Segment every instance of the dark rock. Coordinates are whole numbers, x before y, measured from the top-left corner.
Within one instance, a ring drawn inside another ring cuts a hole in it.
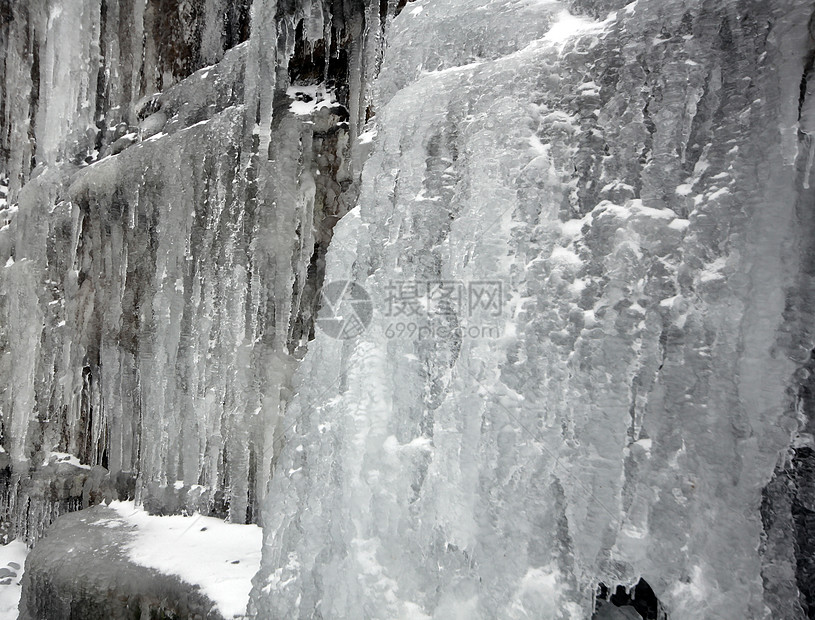
[[[112,526],[119,514],[110,509],[98,506],[63,516],[55,522],[28,557],[22,583],[23,588],[20,609],[20,620],[48,619],[53,620],[129,620],[135,618],[184,618],[200,620],[223,620],[213,603],[194,586],[185,583],[176,577],[134,564],[128,559],[125,547],[130,541],[131,534],[125,528]]]

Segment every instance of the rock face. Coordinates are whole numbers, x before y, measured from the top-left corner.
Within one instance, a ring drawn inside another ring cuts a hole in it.
[[[815,43],[811,3],[801,0],[647,0],[332,2],[253,0],[107,0],[0,2],[0,348],[3,535],[36,541],[55,516],[111,498],[135,499],[156,513],[191,510],[263,524],[267,543],[248,611],[258,618],[549,618],[557,620],[612,617],[799,620],[813,615],[812,371],[814,284]],[[118,617],[154,585],[133,591],[89,565],[88,576],[63,572],[57,533],[36,548],[26,572],[23,617]],[[365,296],[323,300],[322,317],[347,331],[318,330],[314,321],[323,281],[351,281]],[[192,616],[209,613],[173,585],[176,602],[159,613]],[[78,542],[94,530],[81,511],[67,520]],[[125,592],[124,603],[85,593],[84,583]],[[649,605],[630,604],[642,578],[656,597]],[[595,600],[600,585],[627,604]]]

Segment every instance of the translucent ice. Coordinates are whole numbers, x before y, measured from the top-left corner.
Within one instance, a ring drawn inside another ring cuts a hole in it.
[[[811,222],[796,207],[801,185],[785,156],[787,128],[796,125],[801,74],[805,70],[808,8],[788,1],[772,21],[754,18],[761,37],[743,23],[735,1],[721,4],[715,20],[700,3],[642,3],[599,24],[564,16],[560,3],[437,1],[410,5],[393,21],[378,86],[375,147],[364,168],[359,207],[338,224],[327,260],[327,278],[360,283],[378,306],[368,331],[345,341],[318,333],[295,377],[295,397],[285,414],[284,447],[277,460],[264,515],[266,546],[252,601],[257,617],[484,618],[589,618],[598,583],[632,585],[644,576],[673,619],[775,618],[764,567],[778,559],[762,557],[761,494],[796,425],[791,388],[812,336],[801,325],[800,290],[812,288],[795,248],[811,236]],[[504,302],[497,317],[454,304],[433,313],[425,300],[393,315],[393,287],[443,282],[502,285]],[[631,608],[601,612],[629,618]],[[798,144],[799,169],[809,152]],[[755,92],[742,94],[747,75]],[[571,20],[581,27],[566,37]]]

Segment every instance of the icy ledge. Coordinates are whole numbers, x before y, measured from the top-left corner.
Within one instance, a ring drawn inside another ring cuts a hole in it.
[[[142,617],[179,617],[219,619],[243,618],[253,576],[259,569],[262,541],[260,528],[254,525],[229,524],[216,518],[200,516],[152,516],[132,502],[112,502],[109,507],[98,506],[60,517],[28,557],[19,618],[67,618],[78,612],[86,619],[120,617],[129,617],[138,610]]]

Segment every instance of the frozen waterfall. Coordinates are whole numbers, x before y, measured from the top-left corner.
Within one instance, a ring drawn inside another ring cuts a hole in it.
[[[113,618],[135,613],[218,618],[232,616],[251,587],[246,617],[311,619],[798,620],[815,617],[815,399],[815,222],[812,159],[815,152],[815,9],[805,0],[387,0],[377,2],[295,0],[0,0],[0,516],[0,541],[33,544],[22,582],[21,618]],[[217,533],[222,543],[212,555],[200,550]],[[194,546],[195,568],[176,560]]]

